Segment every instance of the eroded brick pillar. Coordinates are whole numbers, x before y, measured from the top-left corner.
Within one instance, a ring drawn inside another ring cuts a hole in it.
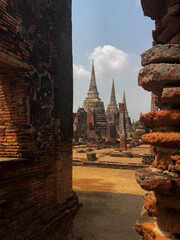
[[[142,188],[150,192],[145,197],[144,207],[140,218],[136,223],[135,228],[144,240],[157,239],[165,240],[172,239],[180,239],[180,162],[180,75],[180,1],[141,0],[142,6],[145,15],[149,16],[156,21],[156,29],[153,33],[153,37],[155,41],[155,46],[142,54],[142,65],[145,67],[139,72],[138,82],[145,90],[153,92],[157,98],[157,104],[160,109],[159,111],[150,112],[141,116],[141,119],[147,128],[153,129],[151,133],[142,136],[142,140],[147,143],[151,144],[154,148],[155,155],[155,159],[151,167],[146,169],[140,170],[136,172],[136,177],[138,182]]]
[[[120,144],[120,148],[121,150],[125,150],[127,149],[126,134],[125,118],[125,112],[124,105],[123,103],[119,103],[119,128]]]

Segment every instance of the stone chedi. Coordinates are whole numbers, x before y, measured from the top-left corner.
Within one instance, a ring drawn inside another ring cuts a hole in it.
[[[109,102],[106,112],[106,119],[108,123],[113,123],[117,128],[119,124],[119,114],[116,101],[115,90],[114,84],[114,80],[113,78],[112,87],[110,100],[110,104]]]
[[[143,240],[153,240],[151,239],[161,240],[180,239],[180,103],[180,27],[180,1],[171,0],[167,1],[155,0],[141,0],[142,6],[145,15],[150,17],[155,20],[156,28],[153,32],[153,36],[155,43],[153,47],[142,54],[142,61],[143,69],[139,72],[138,82],[145,90],[153,92],[157,98],[157,104],[160,110],[147,113],[141,116],[141,119],[146,126],[152,130],[150,133],[143,135],[142,140],[147,143],[153,146],[155,154],[155,159],[150,168],[138,170],[136,174],[136,179],[143,189],[150,191],[145,198],[143,210],[140,218],[136,223],[135,227]]]
[[[94,65],[94,61],[92,61],[92,68],[90,85],[87,98],[85,100],[83,104],[83,107],[86,112],[93,112],[95,115],[95,119],[97,127],[103,132],[106,133],[107,124],[104,107],[104,104],[99,97],[99,94],[97,90],[96,82]]]
[[[124,91],[123,96],[124,111],[125,124],[126,132],[126,136],[129,137],[127,138],[132,137],[133,133],[133,129],[130,117],[129,116],[127,109],[126,100],[125,93]]]

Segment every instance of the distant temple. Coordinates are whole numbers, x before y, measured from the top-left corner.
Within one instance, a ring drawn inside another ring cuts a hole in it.
[[[151,107],[150,111],[153,112],[158,110],[158,107],[156,105],[156,98],[157,98],[155,94],[152,92],[151,95]]]
[[[114,80],[113,78],[112,87],[110,100],[110,104],[109,102],[106,112],[106,119],[108,123],[113,123],[116,127],[118,131],[119,119],[119,113],[116,101],[115,90],[114,84]]]
[[[121,138],[121,147],[125,149],[126,147],[126,143],[125,138],[131,138],[133,135],[133,127],[127,110],[125,93],[124,91],[123,98],[123,103],[118,105],[122,107],[119,109],[116,101],[115,88],[114,79],[113,79],[110,99],[110,103],[108,104],[106,113],[104,109],[104,104],[99,97],[99,94],[97,88],[96,82],[94,65],[94,61],[92,61],[92,67],[90,85],[87,97],[84,101],[82,109],[80,107],[75,115],[74,113],[74,120],[73,124],[74,134],[74,142],[85,141],[93,141],[91,140],[100,141],[113,142],[117,140],[117,138]]]
[[[92,61],[92,65],[91,78],[90,85],[87,98],[84,100],[83,107],[86,112],[93,112],[95,116],[96,126],[97,124],[98,129],[105,133],[106,133],[107,125],[106,117],[105,115],[104,104],[99,97],[99,94],[97,90],[95,74],[94,65],[94,61]]]
[[[123,97],[124,111],[125,124],[126,132],[126,136],[128,137],[132,137],[133,133],[133,129],[130,117],[129,116],[127,109],[126,100],[125,93],[124,91]]]

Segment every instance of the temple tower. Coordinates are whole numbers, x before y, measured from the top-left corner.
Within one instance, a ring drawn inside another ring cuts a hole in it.
[[[125,118],[126,132],[127,137],[132,137],[133,133],[132,127],[131,120],[128,113],[127,108],[126,101],[125,92],[124,90],[123,97],[124,111]]]
[[[95,116],[95,120],[98,128],[104,132],[106,132],[107,125],[105,113],[104,106],[104,104],[99,97],[99,95],[96,84],[95,70],[94,67],[94,61],[92,61],[92,67],[91,76],[90,85],[87,98],[84,100],[83,107],[84,108],[86,112],[94,112]]]
[[[112,88],[111,92],[110,103],[108,105],[106,112],[106,119],[108,123],[113,123],[117,128],[119,124],[118,122],[119,120],[119,115],[116,101],[115,90],[114,84],[114,80],[113,78],[112,84]]]

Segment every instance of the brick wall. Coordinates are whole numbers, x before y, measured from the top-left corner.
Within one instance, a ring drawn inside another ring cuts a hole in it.
[[[1,186],[0,193],[0,214],[1,218],[0,233],[0,239],[14,240],[18,239],[60,239],[66,239],[71,236],[72,219],[78,204],[77,198],[72,191],[72,51],[71,28],[71,0],[65,0],[58,1],[54,0],[27,1],[0,0],[0,7],[1,11],[0,18],[0,141],[0,182]]]

